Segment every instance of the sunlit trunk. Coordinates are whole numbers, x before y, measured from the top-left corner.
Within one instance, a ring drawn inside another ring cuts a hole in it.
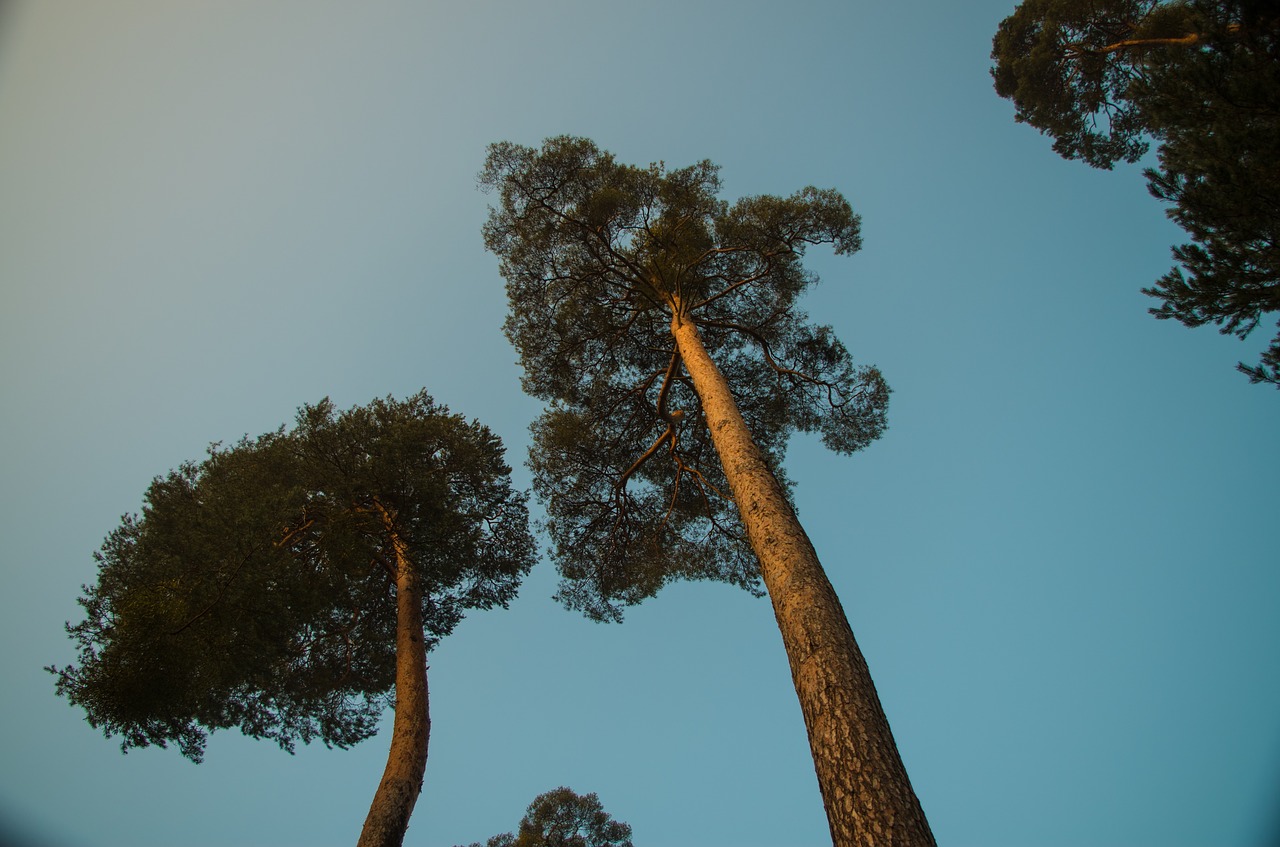
[[[387,764],[359,839],[358,847],[400,847],[414,806],[421,790],[427,757],[430,726],[421,590],[418,574],[399,537],[390,532],[395,551],[397,616],[395,707],[392,739]]]
[[[703,409],[715,445],[774,608],[806,726],[834,845],[838,847],[908,847],[936,844],[904,768],[867,667],[838,598],[818,560],[816,553],[740,414],[726,381],[708,354],[692,319],[673,320],[672,332]]]

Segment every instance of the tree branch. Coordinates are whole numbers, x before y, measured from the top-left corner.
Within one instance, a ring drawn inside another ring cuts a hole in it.
[[[1065,45],[1068,52],[1077,55],[1087,54],[1100,56],[1129,49],[1162,46],[1177,46],[1190,47],[1202,42],[1206,36],[1202,33],[1193,32],[1179,37],[1123,39],[1101,47],[1089,47],[1076,41]],[[1226,31],[1232,35],[1239,35],[1241,28],[1241,24],[1229,24]]]

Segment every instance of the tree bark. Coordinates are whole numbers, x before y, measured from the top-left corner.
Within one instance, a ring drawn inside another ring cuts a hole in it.
[[[395,706],[392,739],[386,767],[358,841],[358,847],[398,847],[402,844],[411,814],[421,790],[427,757],[430,725],[421,588],[419,577],[402,541],[392,528],[387,531],[395,551],[397,614]],[[378,505],[385,521],[390,525],[391,517]]]
[[[774,609],[806,725],[816,772],[835,847],[931,847],[936,844],[905,770],[864,659],[837,596],[819,562],[814,549],[739,412],[726,380],[706,351],[694,321],[677,313],[671,330],[701,403],[710,431]]]

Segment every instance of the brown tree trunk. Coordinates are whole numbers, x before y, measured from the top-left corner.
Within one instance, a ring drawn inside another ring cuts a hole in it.
[[[706,351],[693,320],[677,315],[671,326],[678,348],[695,388],[774,609],[806,725],[816,772],[835,847],[919,847],[936,844],[905,770],[864,659],[840,603],[806,535],[741,416],[724,377]]]
[[[401,847],[413,808],[421,790],[427,757],[430,726],[421,590],[418,574],[394,528],[388,530],[395,550],[397,617],[395,708],[392,738],[387,764],[359,839],[358,847]],[[391,523],[391,517],[378,506],[386,522]]]

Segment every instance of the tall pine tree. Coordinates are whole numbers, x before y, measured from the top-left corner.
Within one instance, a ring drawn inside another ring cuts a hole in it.
[[[292,750],[297,741],[347,747],[373,735],[386,705],[396,707],[388,762],[360,838],[361,847],[400,845],[423,782],[430,728],[425,655],[471,609],[507,605],[534,561],[524,497],[511,489],[500,442],[485,426],[463,420],[421,393],[402,402],[386,399],[338,413],[329,401],[300,409],[295,426],[226,447],[214,445],[201,463],[189,463],[150,484],[141,516],[126,516],[98,553],[99,579],[80,598],[86,619],[67,628],[79,646],[79,663],[54,671],[58,692],[86,711],[89,722],[129,748],[173,743],[193,761],[201,761],[208,732],[234,727]]]
[[[860,248],[859,221],[839,192],[806,188],[789,197],[750,196],[730,204],[718,198],[719,170],[706,161],[681,169],[625,166],[587,139],[559,137],[536,149],[508,143],[492,145],[480,181],[499,196],[484,230],[487,247],[499,256],[511,306],[505,330],[520,354],[526,391],[548,403],[535,425],[530,463],[563,580],[558,595],[568,606],[607,620],[676,579],[718,579],[756,591],[761,579],[771,598],[803,714],[835,845],[932,845],[932,835],[907,777],[870,675],[836,594],[793,510],[781,463],[788,439],[794,431],[816,432],[836,452],[854,453],[883,432],[889,390],[877,369],[857,365],[829,327],[811,324],[797,301],[818,280],[802,263],[807,247],[825,244],[844,254]]]

